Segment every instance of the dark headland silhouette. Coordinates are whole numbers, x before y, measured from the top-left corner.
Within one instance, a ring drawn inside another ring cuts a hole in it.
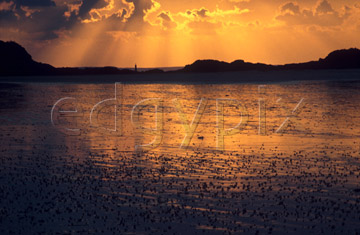
[[[6,76],[7,75],[39,75],[54,74],[57,69],[50,65],[37,62],[33,60],[31,56],[23,47],[18,44],[14,42],[6,42],[0,41],[0,75]]]
[[[184,72],[219,72],[242,71],[256,70],[260,71],[281,70],[304,70],[347,69],[360,69],[360,50],[356,48],[349,48],[351,49],[337,50],[332,52],[324,59],[320,59],[317,61],[312,61],[303,63],[299,63],[280,65],[271,65],[260,63],[252,63],[246,62],[242,60],[237,60],[231,63],[221,61],[213,60],[199,60],[190,65],[186,65],[183,69],[178,70]]]
[[[107,66],[107,67],[70,68],[56,68],[50,65],[34,61],[29,53],[20,45],[15,42],[5,42],[0,40],[0,76],[21,76],[50,75],[96,75],[119,74],[134,74],[138,72],[130,69],[121,69],[114,67]],[[143,72],[146,73],[159,73],[164,71],[157,69],[153,69]]]
[[[239,60],[230,63],[214,60],[199,60],[178,70],[166,72],[168,73],[205,73],[224,72],[247,71],[263,71],[286,70],[319,70],[342,69],[360,69],[360,50],[352,47],[351,49],[337,50],[330,53],[326,58],[308,62],[280,65],[272,65],[260,63],[251,63]],[[114,67],[100,67],[78,68],[56,68],[50,65],[34,61],[29,53],[21,46],[15,42],[8,42],[0,41],[0,76],[24,76],[47,75],[97,75],[120,74],[143,74],[166,73],[160,69],[153,69],[144,71],[140,71],[128,69],[121,69]]]

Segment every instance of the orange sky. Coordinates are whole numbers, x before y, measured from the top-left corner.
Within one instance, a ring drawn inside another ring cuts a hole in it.
[[[136,63],[141,67],[183,66],[199,59],[216,59],[230,62],[237,59],[243,59],[247,61],[277,64],[306,61],[324,57],[332,50],[353,47],[360,47],[360,1],[347,0],[337,1],[331,0],[275,1],[257,0],[199,0],[195,1],[185,0],[89,0],[85,1],[77,0],[38,0],[25,4],[19,0],[2,0],[0,4],[0,40],[15,40],[24,46],[36,60],[58,66],[105,66],[132,67]]]

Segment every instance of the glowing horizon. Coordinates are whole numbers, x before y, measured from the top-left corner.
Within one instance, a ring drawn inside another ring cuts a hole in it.
[[[172,1],[158,0],[91,0],[87,1],[71,0],[65,2],[58,0],[45,0],[26,3],[18,0],[2,0],[0,4],[0,39],[16,41],[25,47],[35,60],[59,67],[111,66],[122,67],[133,67],[135,63],[140,67],[172,67],[183,66],[199,59],[214,59],[230,62],[240,59],[250,62],[258,62],[272,64],[281,64],[310,61],[325,57],[332,50],[360,47],[358,36],[360,32],[360,4],[353,0],[338,2],[331,0],[308,0],[300,2],[281,0],[270,2],[262,0],[239,0],[201,1],[177,0]]]

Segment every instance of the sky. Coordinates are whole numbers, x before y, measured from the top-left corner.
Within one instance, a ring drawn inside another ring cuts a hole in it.
[[[355,47],[360,48],[360,0],[304,0],[300,1],[284,0],[119,0],[0,0],[0,40],[17,42],[26,48],[35,60],[51,64],[56,67],[99,66],[133,67],[135,63],[140,67],[160,67],[183,66],[199,59],[215,59],[229,62],[240,59],[250,62],[259,62],[277,64],[303,62],[324,57],[333,50]]]

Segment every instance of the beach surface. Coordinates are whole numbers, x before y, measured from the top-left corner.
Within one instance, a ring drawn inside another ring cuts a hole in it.
[[[154,234],[308,234],[351,234],[360,233],[359,221],[360,217],[360,114],[358,110],[360,102],[359,70],[335,71],[257,72],[201,74],[148,75],[71,77],[2,77],[0,88],[0,234],[9,234]],[[184,145],[184,139],[188,132],[182,120],[187,120],[188,126],[195,127],[188,143]]]

